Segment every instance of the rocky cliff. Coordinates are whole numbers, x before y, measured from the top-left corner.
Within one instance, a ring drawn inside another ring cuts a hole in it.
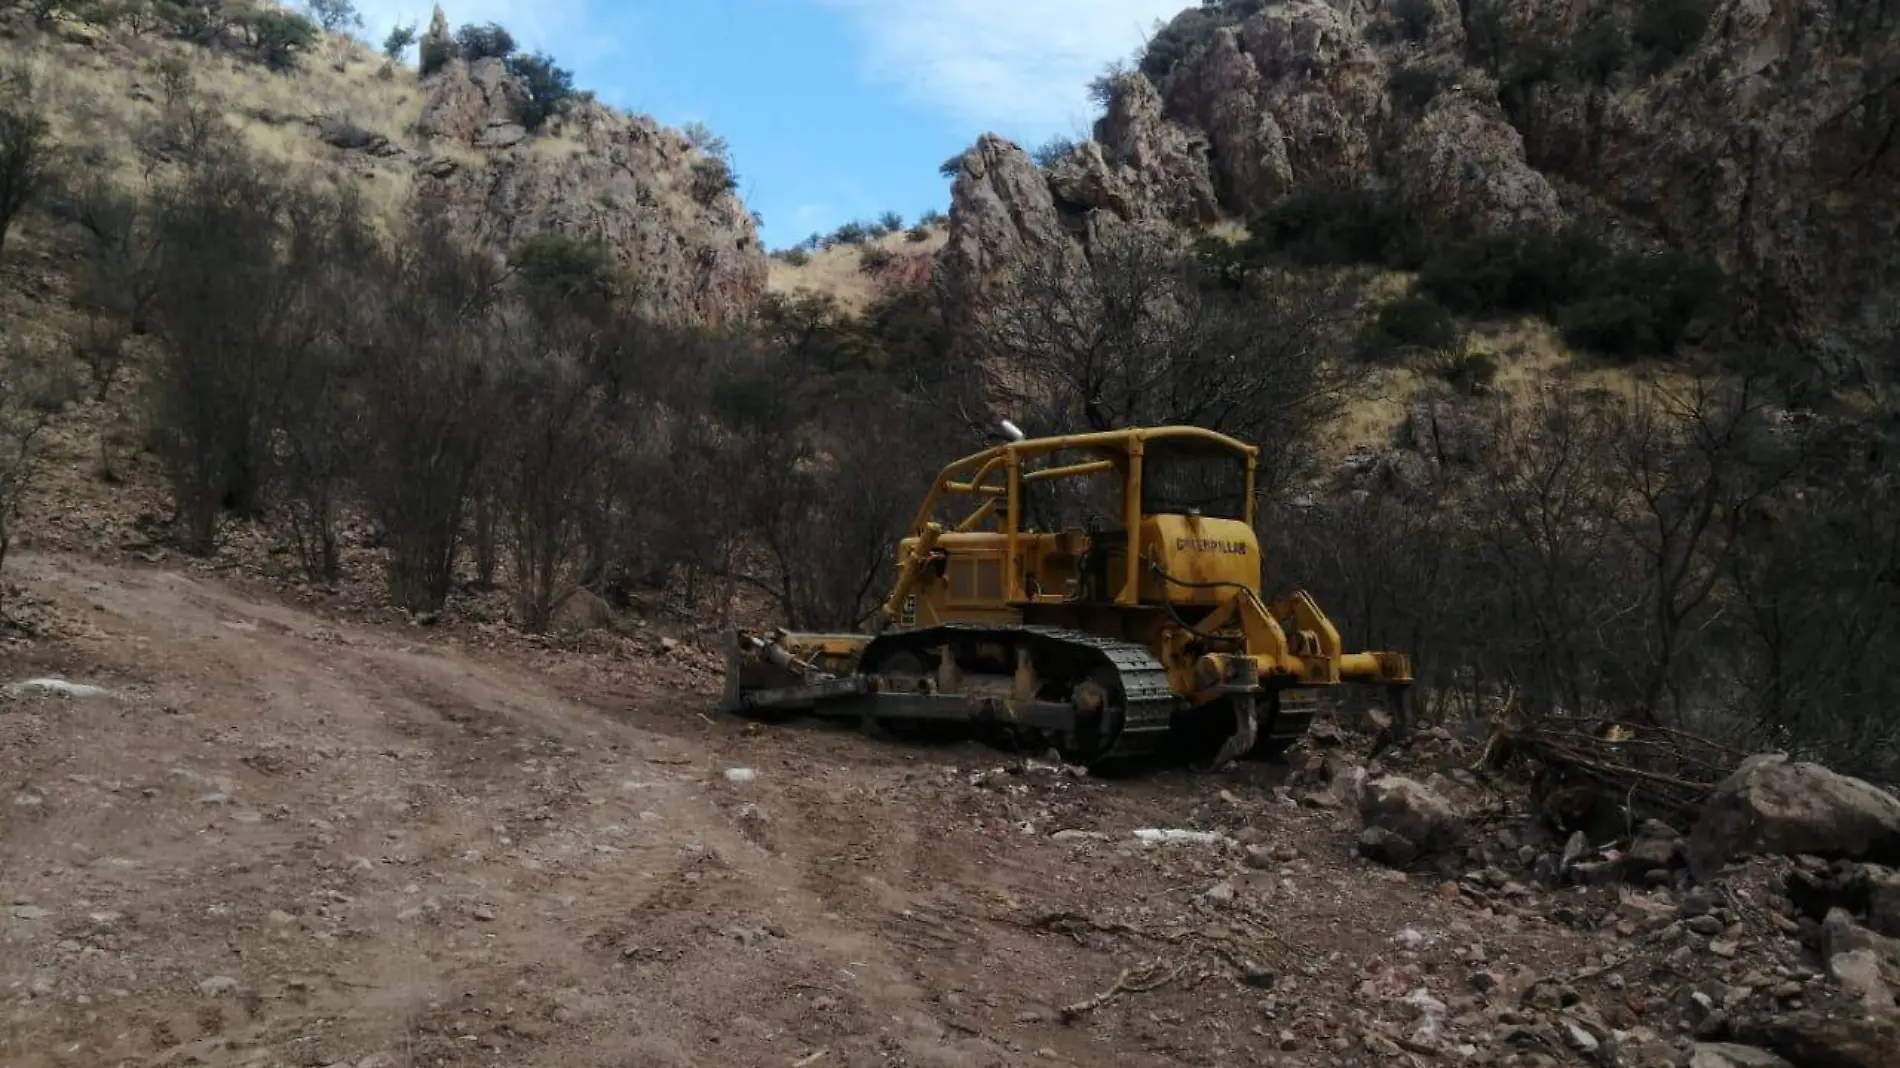
[[[1832,334],[1863,343],[1888,334],[1896,316],[1892,267],[1900,260],[1900,14],[1887,5],[1811,0],[1359,0],[1223,0],[1186,11],[1154,38],[1140,68],[1107,84],[1109,105],[1088,143],[1044,172],[1018,146],[987,136],[965,154],[953,192],[952,235],[943,262],[951,292],[969,298],[1011,250],[1063,241],[1081,255],[1104,225],[1153,220],[1188,226],[1254,216],[1293,193],[1322,187],[1373,186],[1391,195],[1432,236],[1558,224],[1584,217],[1626,245],[1682,247],[1711,257],[1741,284],[1746,306],[1813,339]]]
[[[0,68],[36,71],[37,94],[62,147],[128,190],[143,189],[146,176],[167,161],[150,153],[151,133],[180,108],[201,108],[263,156],[318,180],[352,180],[382,211],[400,211],[414,194],[442,202],[501,255],[537,234],[553,231],[603,243],[648,311],[659,317],[705,322],[751,313],[766,292],[767,261],[752,215],[732,187],[726,164],[648,116],[624,113],[577,93],[543,123],[531,89],[500,58],[454,59],[427,74],[385,60],[351,37],[328,34],[295,54],[295,61],[275,66],[255,61],[239,29],[190,34],[163,21],[150,26],[102,7],[99,14],[39,25],[26,10],[0,12]],[[250,8],[235,0],[220,8],[232,19]],[[432,35],[447,37],[448,16],[439,11]]]
[[[500,250],[539,234],[555,232],[603,243],[636,287],[636,298],[655,316],[713,322],[752,311],[765,292],[768,263],[750,212],[723,179],[725,166],[698,151],[684,135],[645,116],[624,113],[584,99],[531,135],[524,123],[528,95],[497,58],[455,62],[424,80],[421,114],[414,127],[425,148],[417,162],[419,195],[439,199]]]

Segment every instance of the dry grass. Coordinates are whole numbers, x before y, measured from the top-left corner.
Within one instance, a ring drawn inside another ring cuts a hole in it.
[[[857,312],[867,307],[881,295],[878,279],[861,269],[862,250],[874,247],[888,250],[898,256],[934,256],[945,246],[948,234],[944,226],[931,227],[926,241],[914,242],[902,231],[856,245],[840,245],[811,253],[809,261],[802,265],[794,265],[777,256],[771,260],[768,279],[768,292],[789,295],[802,290],[831,295],[845,310]]]
[[[356,40],[340,36],[328,38],[293,71],[274,72],[246,58],[156,37],[135,38],[125,34],[52,36],[28,31],[0,40],[0,66],[29,71],[59,141],[81,167],[128,186],[141,182],[147,169],[136,144],[139,135],[159,120],[166,88],[158,66],[170,57],[185,60],[191,75],[190,95],[231,124],[260,155],[318,173],[374,175],[376,181],[365,184],[373,203],[394,208],[405,198],[412,169],[407,159],[381,160],[336,149],[318,139],[315,123],[322,118],[339,119],[373,131],[414,153],[420,146],[413,130],[421,112],[422,94],[413,69],[399,68],[383,78],[384,59]]]

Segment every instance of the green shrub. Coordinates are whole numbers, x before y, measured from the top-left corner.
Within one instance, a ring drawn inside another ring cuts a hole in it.
[[[528,97],[522,116],[523,125],[531,131],[539,129],[547,120],[564,109],[575,96],[572,74],[554,63],[553,59],[545,54],[514,54],[507,61],[507,70],[522,83]]]
[[[456,56],[454,41],[424,36],[419,43],[418,68],[420,76],[427,77],[446,67]]]
[[[321,39],[321,32],[315,23],[298,14],[270,7],[263,7],[245,15],[243,21],[256,55],[269,69],[281,71],[294,68],[300,56],[310,50]]]
[[[1266,259],[1278,258],[1305,265],[1379,264],[1396,267],[1411,266],[1417,261],[1418,231],[1394,196],[1371,189],[1318,189],[1297,193],[1279,202],[1251,223],[1247,254]]]
[[[919,225],[927,227],[935,227],[948,221],[945,213],[938,209],[930,209],[922,214],[919,218]]]
[[[885,211],[878,219],[877,228],[884,234],[892,234],[904,229],[904,219],[900,213],[893,211]]]
[[[305,5],[315,20],[325,32],[332,33],[354,27],[362,27],[363,21],[354,3],[350,0],[306,0]]]
[[[1439,353],[1429,359],[1425,367],[1427,373],[1445,382],[1461,394],[1478,395],[1488,390],[1495,382],[1499,369],[1495,356],[1462,347]]]
[[[1436,20],[1436,11],[1429,0],[1397,0],[1393,7],[1393,18],[1401,36],[1407,41],[1422,42],[1428,38]]]
[[[801,247],[795,247],[781,251],[777,257],[783,262],[794,267],[801,267],[807,265],[811,258],[810,253]]]
[[[1057,136],[1045,142],[1031,152],[1032,161],[1040,168],[1049,169],[1067,159],[1077,151],[1078,145],[1073,139]]]
[[[852,245],[859,244],[869,239],[872,235],[868,226],[860,221],[853,221],[843,224],[833,231],[829,238],[829,243],[833,245],[841,244]]]
[[[1702,38],[1711,15],[1712,0],[1648,0],[1641,4],[1631,32],[1632,43],[1644,54],[1644,69],[1651,74],[1663,71],[1688,54]]]
[[[1608,253],[1595,241],[1574,232],[1515,231],[1484,234],[1444,243],[1428,258],[1418,279],[1419,288],[1453,310],[1469,314],[1541,313],[1552,309],[1591,283],[1590,274],[1605,263]]]
[[[491,22],[483,25],[467,24],[457,30],[455,39],[458,52],[465,61],[472,63],[485,58],[506,58],[516,52],[516,43],[510,32],[498,24]]]
[[[920,223],[919,225],[913,227],[906,232],[906,240],[911,243],[920,243],[929,240],[931,235],[928,227]]]
[[[610,251],[604,244],[559,233],[546,233],[530,238],[519,246],[509,259],[523,285],[534,292],[571,301],[595,302],[607,299],[612,293],[618,273]]]
[[[859,253],[859,269],[865,273],[875,273],[883,270],[895,262],[896,256],[894,252],[880,246],[865,246]]]
[[[1628,61],[1629,45],[1623,26],[1612,14],[1606,11],[1590,19],[1578,29],[1570,49],[1568,65],[1585,81],[1598,85],[1607,85],[1624,67]]]
[[[1427,67],[1399,67],[1388,78],[1387,89],[1396,110],[1402,114],[1421,115],[1433,100],[1453,79],[1448,73]]]
[[[962,152],[945,160],[939,167],[939,174],[946,178],[955,179],[961,174],[964,157]]]
[[[1423,294],[1408,294],[1382,305],[1373,319],[1361,332],[1357,348],[1362,359],[1383,361],[1415,351],[1446,351],[1458,346],[1463,338],[1463,332],[1449,311],[1437,301]]]
[[[1571,345],[1623,359],[1646,354],[1667,355],[1674,352],[1692,323],[1715,307],[1722,296],[1723,276],[1711,262],[1676,252],[1652,257],[1618,253],[1574,228],[1556,234],[1537,231],[1484,235],[1446,244],[1431,257],[1418,277],[1418,288],[1451,309],[1468,314],[1537,314],[1557,324]]]
[[[692,166],[692,196],[703,206],[710,206],[720,197],[737,189],[738,180],[727,160],[716,157],[706,157],[695,161]]]
[[[383,42],[382,50],[386,57],[393,62],[399,59],[406,50],[418,41],[418,28],[414,22],[393,27]]]

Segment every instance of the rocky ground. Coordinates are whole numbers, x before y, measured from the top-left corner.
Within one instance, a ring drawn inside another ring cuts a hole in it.
[[[1314,753],[1211,777],[1160,767],[1111,782],[972,744],[914,748],[835,728],[754,726],[714,715],[709,672],[657,669],[624,651],[561,651],[320,615],[247,583],[56,554],[14,560],[42,634],[0,651],[1,898],[2,1061],[10,1065],[609,1065],[1422,1064],[1775,1065],[1769,1046],[1804,1064],[1896,1064],[1865,1017],[1890,977],[1877,870],[1782,858],[1747,860],[1692,886],[1680,842],[1653,828],[1625,853],[1554,836],[1468,772],[1465,743],[1440,730],[1381,755],[1368,773],[1353,736],[1321,730]],[[1791,872],[1804,892],[1798,909],[1783,888]],[[1831,1041],[1834,1060],[1797,1054]]]

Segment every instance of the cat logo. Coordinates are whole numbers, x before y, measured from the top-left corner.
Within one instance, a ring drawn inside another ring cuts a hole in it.
[[[1230,555],[1246,556],[1249,552],[1246,543],[1239,541],[1229,541],[1184,536],[1176,538],[1175,547],[1177,552],[1212,552]]]

